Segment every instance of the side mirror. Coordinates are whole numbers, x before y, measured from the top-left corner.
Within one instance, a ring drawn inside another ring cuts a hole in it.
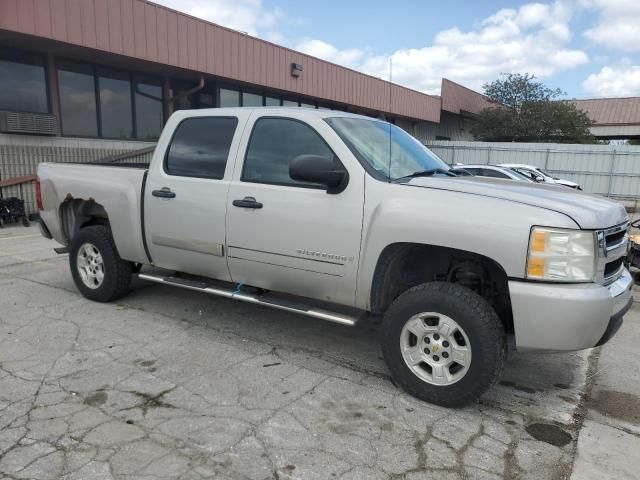
[[[327,187],[327,193],[335,194],[341,192],[346,188],[349,178],[348,172],[344,168],[337,160],[317,155],[300,155],[292,160],[289,167],[289,176],[294,180],[319,184]]]
[[[537,183],[543,183],[544,181],[544,177],[539,175],[536,175],[534,179]]]

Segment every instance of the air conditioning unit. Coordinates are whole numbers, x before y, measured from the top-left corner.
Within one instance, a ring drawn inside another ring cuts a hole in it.
[[[58,131],[57,119],[54,115],[45,113],[18,112],[14,111],[0,111],[0,132],[7,133],[32,134],[43,135],[56,135]]]

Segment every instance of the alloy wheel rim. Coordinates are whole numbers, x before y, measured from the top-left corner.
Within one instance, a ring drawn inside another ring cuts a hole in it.
[[[76,261],[77,269],[82,281],[84,285],[91,289],[97,289],[102,285],[104,278],[104,264],[101,253],[96,246],[90,243],[84,243],[78,251]]]
[[[422,312],[411,317],[403,327],[400,337],[400,351],[406,364],[412,372],[423,381],[436,386],[446,386],[454,384],[463,378],[469,370],[472,358],[471,345],[467,335],[460,325],[451,318],[443,314],[435,312]]]

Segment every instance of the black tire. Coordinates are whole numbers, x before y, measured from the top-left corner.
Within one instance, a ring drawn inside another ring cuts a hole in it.
[[[132,273],[132,263],[121,259],[116,249],[110,229],[103,225],[92,225],[81,229],[71,241],[69,251],[69,262],[74,283],[83,296],[91,300],[101,302],[109,302],[125,296],[128,292]],[[89,243],[97,248],[102,258],[104,270],[104,278],[98,288],[89,288],[83,281],[77,267],[78,252],[85,243]]]
[[[410,394],[425,401],[445,407],[460,407],[475,401],[500,378],[503,370],[506,353],[506,339],[502,323],[493,309],[482,297],[467,288],[454,284],[439,282],[432,282],[419,285],[408,290],[399,296],[386,311],[381,331],[381,340],[384,357],[394,381]],[[423,312],[436,312],[452,319],[465,331],[471,345],[471,361],[467,372],[455,383],[448,385],[433,385],[422,379],[410,369],[403,357],[400,346],[402,329],[413,316]]]
[[[29,227],[31,223],[27,217],[28,216],[23,216],[22,219],[22,223],[24,227]]]

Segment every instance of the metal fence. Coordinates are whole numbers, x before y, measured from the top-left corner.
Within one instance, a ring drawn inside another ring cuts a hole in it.
[[[495,165],[503,163],[516,163],[533,165],[542,168],[555,176],[576,182],[587,192],[598,194],[620,199],[638,200],[640,196],[640,146],[622,145],[594,145],[519,143],[431,141],[426,144],[432,151],[450,165],[458,163],[465,164],[486,164]]]
[[[129,162],[148,163],[151,159],[153,143],[142,142],[60,138],[44,138],[9,135],[0,135],[0,181],[22,176],[35,174],[39,163],[44,162],[67,163],[87,163],[106,160],[117,162]],[[24,184],[7,187],[0,189],[0,197],[16,197],[24,199],[27,213],[34,213],[38,211],[35,200],[35,190],[33,184]],[[119,155],[128,154],[134,151],[141,151],[140,155],[133,157],[120,158]]]

